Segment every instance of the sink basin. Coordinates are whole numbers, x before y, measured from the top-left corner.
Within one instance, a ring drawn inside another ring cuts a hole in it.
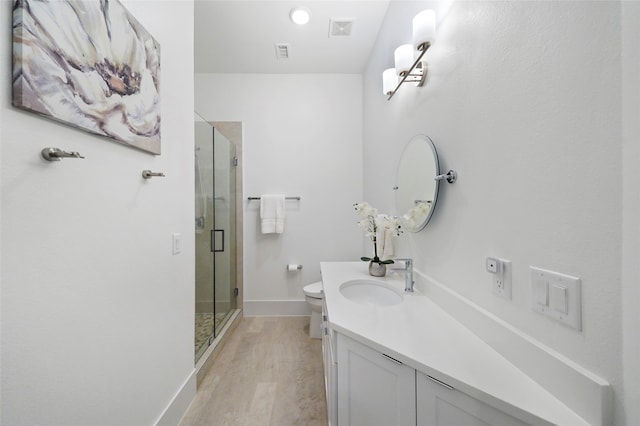
[[[340,292],[343,296],[352,301],[360,304],[372,306],[391,306],[402,302],[404,295],[381,282],[363,279],[358,279],[345,282],[340,287]]]

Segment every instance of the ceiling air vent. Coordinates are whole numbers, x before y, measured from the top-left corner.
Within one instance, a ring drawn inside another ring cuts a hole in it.
[[[330,21],[329,37],[342,37],[351,35],[354,23],[354,19],[350,18],[331,18]]]
[[[289,59],[289,56],[290,44],[286,43],[276,43],[275,46],[276,56],[278,60],[285,60]]]

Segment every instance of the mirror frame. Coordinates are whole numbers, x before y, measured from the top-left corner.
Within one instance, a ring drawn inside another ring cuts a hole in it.
[[[397,210],[402,224],[403,230],[413,233],[419,232],[426,227],[432,216],[437,203],[440,181],[434,178],[440,174],[439,161],[437,151],[433,142],[429,137],[423,134],[419,134],[413,137],[406,144],[399,159],[395,178],[396,182],[394,186],[396,210]],[[420,224],[413,228],[407,227],[401,220],[403,214],[400,210],[401,206],[398,205],[398,191],[402,190],[398,187],[398,178],[399,172],[403,164],[403,160],[408,149],[416,142],[423,142],[427,144],[431,150],[432,158],[435,168],[435,173],[433,177],[435,184],[431,206],[424,220]]]

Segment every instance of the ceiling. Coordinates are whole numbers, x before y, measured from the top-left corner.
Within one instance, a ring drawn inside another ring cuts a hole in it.
[[[327,0],[305,1],[265,0],[195,0],[195,73],[362,73],[387,10],[389,0]],[[353,19],[351,35],[329,37],[330,18],[344,20]],[[302,27],[289,20],[289,11],[296,6],[306,6],[311,12],[311,21]],[[275,44],[288,43],[289,59],[277,59]]]

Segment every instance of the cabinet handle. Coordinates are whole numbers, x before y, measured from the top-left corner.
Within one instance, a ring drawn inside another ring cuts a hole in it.
[[[443,382],[429,375],[425,375],[426,377],[427,378],[432,381],[450,390],[454,390],[454,388],[446,383]]]
[[[381,355],[387,359],[399,365],[403,365],[404,364],[400,361],[390,356],[383,353]]]

